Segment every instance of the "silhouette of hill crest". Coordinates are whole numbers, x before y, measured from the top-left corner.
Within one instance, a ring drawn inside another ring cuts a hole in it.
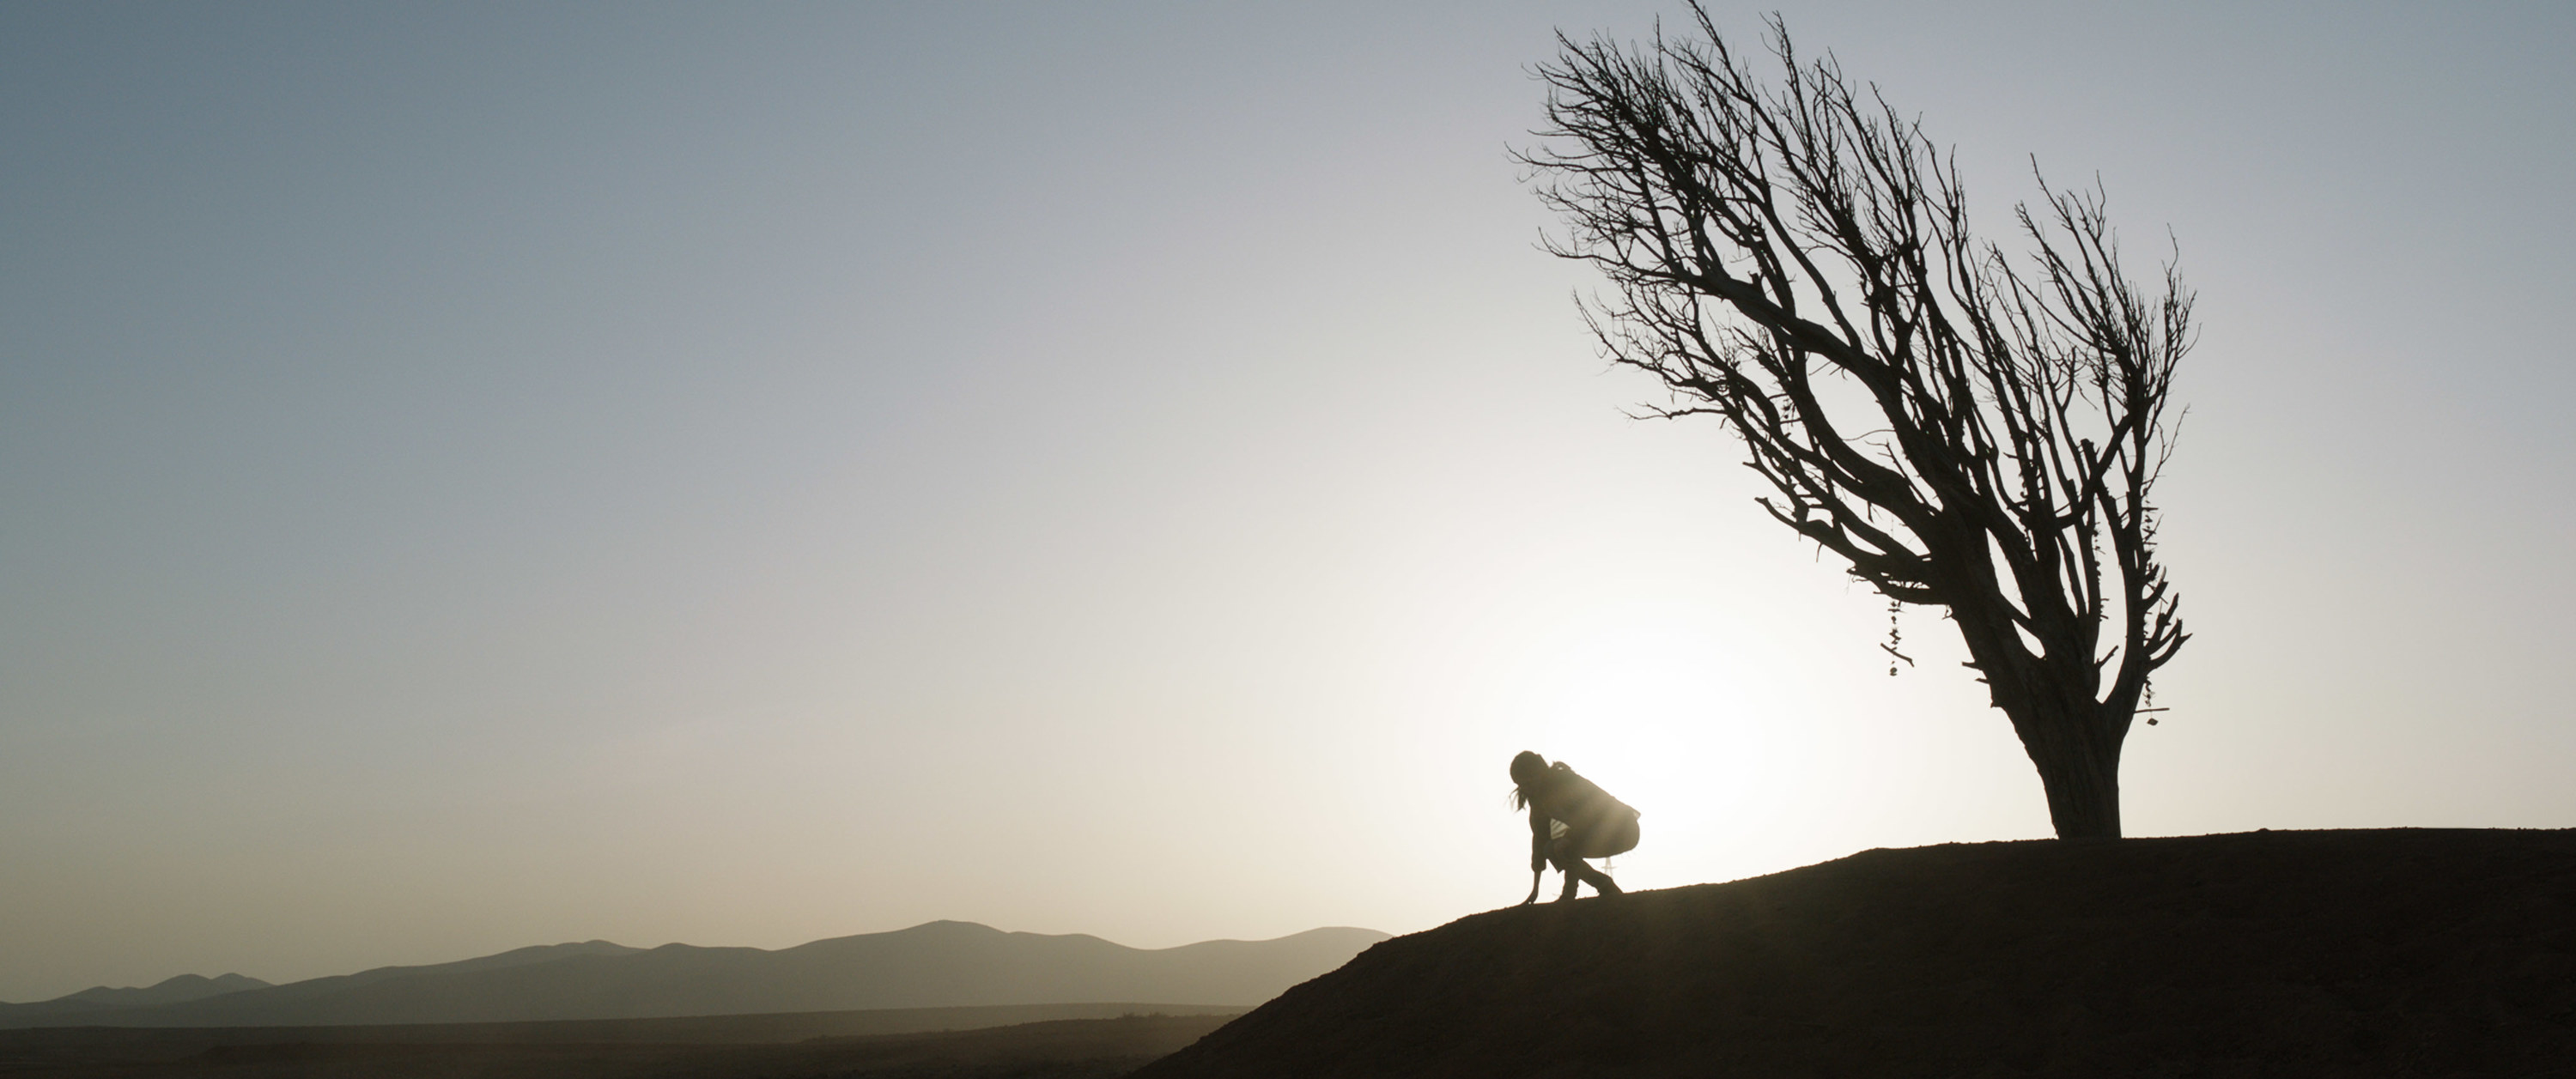
[[[1767,877],[1482,913],[1381,944],[1140,1071],[1132,1079],[1263,1079],[1267,1077],[1805,1076],[2560,1075],[2576,1057],[2576,831],[2407,830],[2257,833],[2173,838],[1996,843],[1872,851]]]

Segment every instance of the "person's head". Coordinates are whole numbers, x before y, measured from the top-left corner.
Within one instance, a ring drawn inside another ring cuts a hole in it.
[[[1523,751],[1513,758],[1510,765],[1510,773],[1515,785],[1511,798],[1514,808],[1526,808],[1530,794],[1548,772],[1548,765],[1544,758],[1532,751]]]
[[[1548,769],[1548,763],[1542,756],[1532,751],[1523,751],[1512,759],[1509,769],[1511,777],[1517,786],[1530,787],[1544,777]]]

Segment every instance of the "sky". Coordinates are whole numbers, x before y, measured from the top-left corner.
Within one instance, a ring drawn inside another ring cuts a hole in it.
[[[2038,778],[1933,614],[1899,616],[1918,668],[1886,674],[1886,603],[1766,518],[1723,430],[1625,417],[1658,391],[1598,357],[1572,305],[1595,282],[1536,248],[1550,222],[1508,154],[1532,144],[1554,32],[1642,37],[1669,3],[1228,5],[6,5],[0,11],[0,786],[0,1001],[232,970],[274,982],[577,939],[773,947],[948,918],[1153,947],[1349,924],[1406,933],[1519,900],[1527,846],[1504,766],[1522,748],[1564,759],[1643,812],[1643,844],[1612,867],[1630,889],[1735,879],[1879,848],[2050,835]],[[2000,240],[2031,175],[2102,184],[2136,268],[2177,247],[2202,326],[2178,389],[2191,410],[2156,500],[2192,640],[2156,683],[2163,721],[2130,736],[2122,776],[2129,835],[2291,828],[2576,826],[2576,712],[2565,695],[2576,505],[2567,297],[2576,292],[2576,9],[2561,4],[1925,5],[1784,4],[1801,50],[1834,55],[1958,154],[1981,229]],[[1721,28],[1750,42],[1763,7],[1718,3]]]

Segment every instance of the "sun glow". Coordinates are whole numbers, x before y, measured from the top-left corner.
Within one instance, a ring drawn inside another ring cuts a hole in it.
[[[1635,864],[1668,863],[1680,871],[1678,851],[1711,849],[1713,834],[1785,800],[1775,786],[1792,781],[1801,769],[1785,766],[1806,756],[1789,691],[1796,663],[1750,629],[1703,610],[1640,604],[1601,610],[1540,638],[1517,677],[1526,747],[1567,763],[1646,814],[1648,833],[1665,854],[1642,850]]]

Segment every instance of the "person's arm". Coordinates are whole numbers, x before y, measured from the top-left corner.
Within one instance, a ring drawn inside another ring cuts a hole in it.
[[[1548,818],[1545,812],[1534,803],[1530,806],[1532,837],[1531,869],[1533,880],[1529,894],[1522,902],[1522,906],[1534,904],[1538,895],[1545,868],[1545,846],[1549,837]]]

